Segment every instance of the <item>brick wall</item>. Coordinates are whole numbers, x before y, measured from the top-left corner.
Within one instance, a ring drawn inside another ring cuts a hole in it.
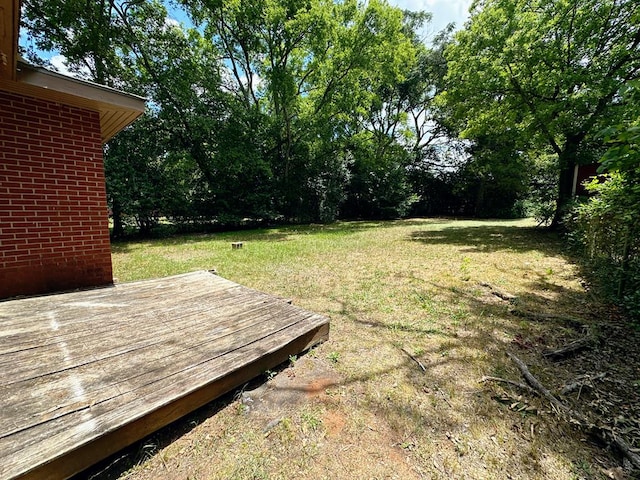
[[[4,92],[0,91],[0,298],[29,294],[43,293],[112,283],[112,273],[99,116],[96,112]]]

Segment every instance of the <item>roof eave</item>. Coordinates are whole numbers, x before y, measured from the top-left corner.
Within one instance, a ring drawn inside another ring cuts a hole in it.
[[[22,62],[18,62],[18,72],[17,79],[19,84],[39,89],[41,94],[52,100],[58,100],[64,103],[99,111],[102,136],[102,141],[105,142],[134,121],[144,112],[146,102],[144,98],[91,82],[70,77],[41,68],[32,66]]]
[[[17,50],[18,46],[20,7],[20,0],[0,0],[0,90],[31,96],[37,98],[96,111],[100,114],[101,137],[103,142],[107,141],[141,115],[145,109],[145,99],[94,83],[73,78],[31,65],[19,60]]]
[[[69,77],[41,68],[32,66],[22,62],[18,62],[17,75],[16,81],[0,80],[0,89],[16,93],[27,95],[46,100],[96,111],[100,113],[100,121],[102,141],[106,142],[120,131],[128,126],[144,112],[146,103],[144,98],[90,82]]]

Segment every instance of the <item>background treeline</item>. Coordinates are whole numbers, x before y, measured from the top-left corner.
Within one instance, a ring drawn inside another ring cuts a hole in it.
[[[410,215],[450,215],[508,217],[534,214],[542,221],[570,229],[574,244],[584,251],[594,270],[605,272],[618,297],[637,298],[640,285],[638,222],[640,210],[638,137],[640,58],[640,3],[635,0],[475,0],[465,27],[428,36],[430,13],[403,11],[380,0],[257,0],[250,2],[235,0],[23,0],[24,54],[37,63],[39,51],[57,51],[65,57],[69,68],[85,78],[147,97],[147,114],[105,146],[107,188],[116,237],[131,229],[148,234],[161,222],[189,230],[274,222],[327,222],[342,218],[395,218]],[[592,189],[599,194],[577,207],[572,198],[574,166],[602,161],[602,172],[612,180]],[[181,25],[171,17],[189,19]]]
[[[44,50],[58,49],[66,58],[71,69],[92,80],[146,96],[150,100],[146,115],[108,144],[105,151],[109,198],[114,220],[114,235],[121,235],[127,226],[149,233],[161,219],[183,225],[233,225],[243,220],[300,222],[329,221],[339,218],[395,218],[407,215],[521,216],[531,177],[527,171],[497,161],[467,157],[472,145],[455,140],[456,130],[435,100],[443,91],[448,65],[443,53],[450,40],[449,32],[442,32],[429,46],[422,40],[430,19],[429,13],[404,12],[381,1],[260,1],[254,2],[186,1],[170,5],[190,18],[191,29],[170,20],[165,4],[151,1],[43,1],[25,0],[26,24],[35,45]]]

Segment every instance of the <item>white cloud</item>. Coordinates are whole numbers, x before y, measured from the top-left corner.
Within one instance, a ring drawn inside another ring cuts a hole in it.
[[[166,17],[165,20],[165,26],[170,28],[173,27],[180,27],[181,25],[179,21],[175,19],[170,17]]]
[[[62,55],[58,54],[53,56],[49,59],[50,64],[56,69],[56,71],[64,75],[73,76],[73,75],[69,70],[66,63],[66,57]]]
[[[473,0],[390,0],[389,3],[403,9],[416,11],[420,10],[430,12],[434,15],[431,24],[428,30],[434,33],[438,32],[445,28],[449,23],[455,23],[457,29],[461,29],[468,18],[468,11]]]
[[[52,55],[48,60],[51,65],[58,73],[72,77],[83,79],[91,79],[91,73],[88,67],[84,66],[75,72],[70,71],[67,64],[67,60],[65,56],[60,54]]]

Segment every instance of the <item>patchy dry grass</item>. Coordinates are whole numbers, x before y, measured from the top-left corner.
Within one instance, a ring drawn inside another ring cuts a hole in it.
[[[253,288],[292,299],[295,304],[331,317],[331,339],[277,374],[266,373],[267,381],[254,391],[252,386],[206,408],[129,450],[119,465],[96,477],[143,479],[208,479],[379,478],[558,479],[607,478],[602,471],[613,462],[571,428],[561,423],[539,399],[519,397],[514,390],[478,383],[483,374],[519,379],[518,372],[505,356],[505,351],[515,351],[547,385],[555,389],[573,374],[544,364],[539,352],[568,333],[564,327],[513,317],[508,305],[479,284],[486,282],[518,296],[518,306],[531,311],[589,317],[592,305],[577,276],[576,267],[565,258],[555,236],[535,229],[530,221],[466,221],[417,219],[393,222],[351,222],[325,226],[293,227],[117,244],[113,247],[114,274],[122,282],[201,269],[216,269],[220,275]],[[231,241],[244,241],[244,249],[231,250]],[[138,464],[127,471],[120,465]]]

